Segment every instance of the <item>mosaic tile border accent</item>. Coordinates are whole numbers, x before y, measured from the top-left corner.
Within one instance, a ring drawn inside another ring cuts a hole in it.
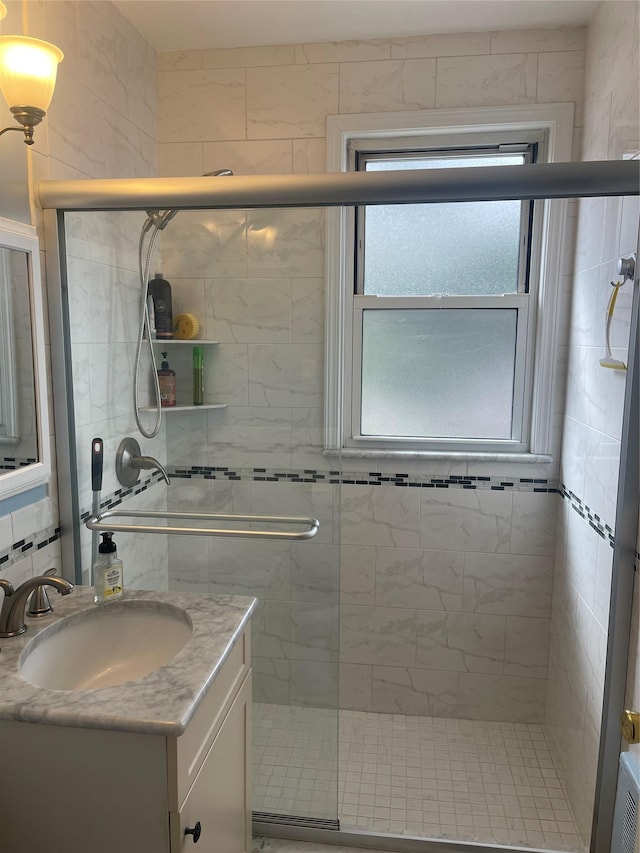
[[[59,539],[61,535],[61,528],[51,526],[40,531],[34,534],[30,540],[23,539],[13,544],[10,548],[0,552],[0,571],[7,568],[32,553],[41,550]]]
[[[386,474],[375,472],[318,471],[313,469],[293,470],[262,468],[236,468],[224,466],[176,466],[168,468],[170,477],[177,479],[200,479],[230,481],[278,482],[322,484],[387,485],[410,488],[461,489],[503,491],[520,491],[542,493],[558,493],[563,500],[568,501],[574,510],[613,548],[615,539],[613,528],[561,482],[539,478],[510,478],[470,475],[412,475],[404,473]],[[640,571],[640,553],[636,553],[636,568]]]
[[[525,491],[551,493],[558,491],[556,481],[532,478],[514,478],[460,475],[413,475],[406,473],[389,474],[378,472],[351,472],[334,470],[320,471],[311,469],[295,470],[284,470],[280,468],[236,468],[224,466],[175,466],[168,469],[170,477],[177,479],[202,479],[236,481],[309,483],[315,484],[358,485],[392,485],[400,487],[434,489],[483,489],[497,491]]]
[[[592,528],[600,537],[614,547],[614,530],[563,483],[555,485],[553,481],[525,478],[507,480],[497,477],[451,475],[447,477],[426,475],[416,477],[406,474],[354,473],[350,472],[303,470],[285,472],[280,469],[255,468],[247,469],[223,467],[194,466],[187,468],[177,466],[167,470],[171,478],[178,479],[202,479],[230,481],[281,482],[322,484],[395,485],[400,487],[433,488],[484,489],[498,491],[523,491],[559,494]],[[33,534],[30,540],[23,539],[0,553],[0,570],[4,569],[21,559],[33,549],[40,550],[59,539],[61,534],[61,527],[50,527]],[[120,505],[127,497],[140,494],[152,486],[163,481],[160,472],[153,472],[149,477],[130,488],[121,488],[105,497],[100,503],[100,509],[112,509]],[[86,508],[81,514],[82,521],[89,517],[91,510]],[[640,570],[640,553],[636,553],[636,568]]]
[[[0,470],[15,470],[36,463],[37,459],[13,457],[5,457],[0,460]]]
[[[580,517],[587,521],[589,525],[603,540],[608,541],[611,547],[614,547],[615,536],[613,528],[609,525],[589,507],[574,493],[561,483],[558,488],[558,492],[563,499],[567,501]]]
[[[11,548],[0,551],[0,571],[7,568],[34,551],[38,551],[61,538],[61,528],[57,526],[44,529],[33,534],[30,539],[23,539],[13,544]],[[142,493],[152,486],[163,481],[162,475],[158,472],[153,472],[149,477],[130,488],[121,488],[107,496],[100,502],[100,509],[111,509],[117,507],[128,497]],[[86,520],[92,512],[89,508],[81,512],[81,521]]]
[[[156,484],[164,481],[160,472],[154,471],[150,476],[131,487],[124,487],[116,490],[102,499],[99,504],[100,510],[105,510],[113,509],[120,505],[125,499],[131,496],[140,494],[152,486]],[[80,518],[83,523],[92,513],[92,509],[84,509],[81,513]]]

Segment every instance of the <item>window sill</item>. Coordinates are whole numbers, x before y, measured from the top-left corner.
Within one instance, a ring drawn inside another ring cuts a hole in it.
[[[503,462],[541,464],[548,464],[553,462],[553,457],[546,454],[506,452],[489,452],[453,451],[447,452],[437,451],[373,450],[354,448],[348,448],[336,449],[332,448],[323,450],[323,455],[328,458],[382,459],[423,460],[444,460],[466,462]]]

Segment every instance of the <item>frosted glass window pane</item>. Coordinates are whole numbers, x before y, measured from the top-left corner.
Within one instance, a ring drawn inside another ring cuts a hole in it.
[[[516,309],[363,310],[361,434],[395,437],[454,438],[467,439],[511,439],[517,314]]]
[[[471,295],[517,293],[521,224],[521,201],[515,201],[368,206],[365,213],[364,256],[364,293],[372,295],[432,295],[436,294]],[[371,171],[513,165],[523,164],[523,155],[474,158],[470,157],[446,159],[367,161],[366,170]]]

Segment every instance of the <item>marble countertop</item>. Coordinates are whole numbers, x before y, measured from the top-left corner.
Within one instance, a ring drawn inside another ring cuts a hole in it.
[[[0,719],[66,726],[74,726],[175,736],[182,734],[234,645],[244,630],[257,603],[254,597],[127,590],[122,598],[126,601],[142,600],[148,608],[155,601],[174,605],[183,609],[191,621],[193,629],[192,636],[173,659],[144,677],[115,686],[84,690],[55,690],[32,685],[21,676],[19,669],[20,655],[41,631],[64,617],[94,608],[92,587],[76,586],[71,594],[63,597],[50,592],[54,613],[45,617],[25,619],[28,629],[22,636],[0,640]]]

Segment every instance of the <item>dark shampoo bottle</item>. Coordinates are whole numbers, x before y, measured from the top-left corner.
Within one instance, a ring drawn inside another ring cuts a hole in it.
[[[168,281],[163,278],[161,273],[156,273],[154,277],[148,284],[148,291],[153,301],[155,320],[155,335],[157,340],[168,339],[173,339],[174,335],[173,326],[172,306],[171,287]]]

